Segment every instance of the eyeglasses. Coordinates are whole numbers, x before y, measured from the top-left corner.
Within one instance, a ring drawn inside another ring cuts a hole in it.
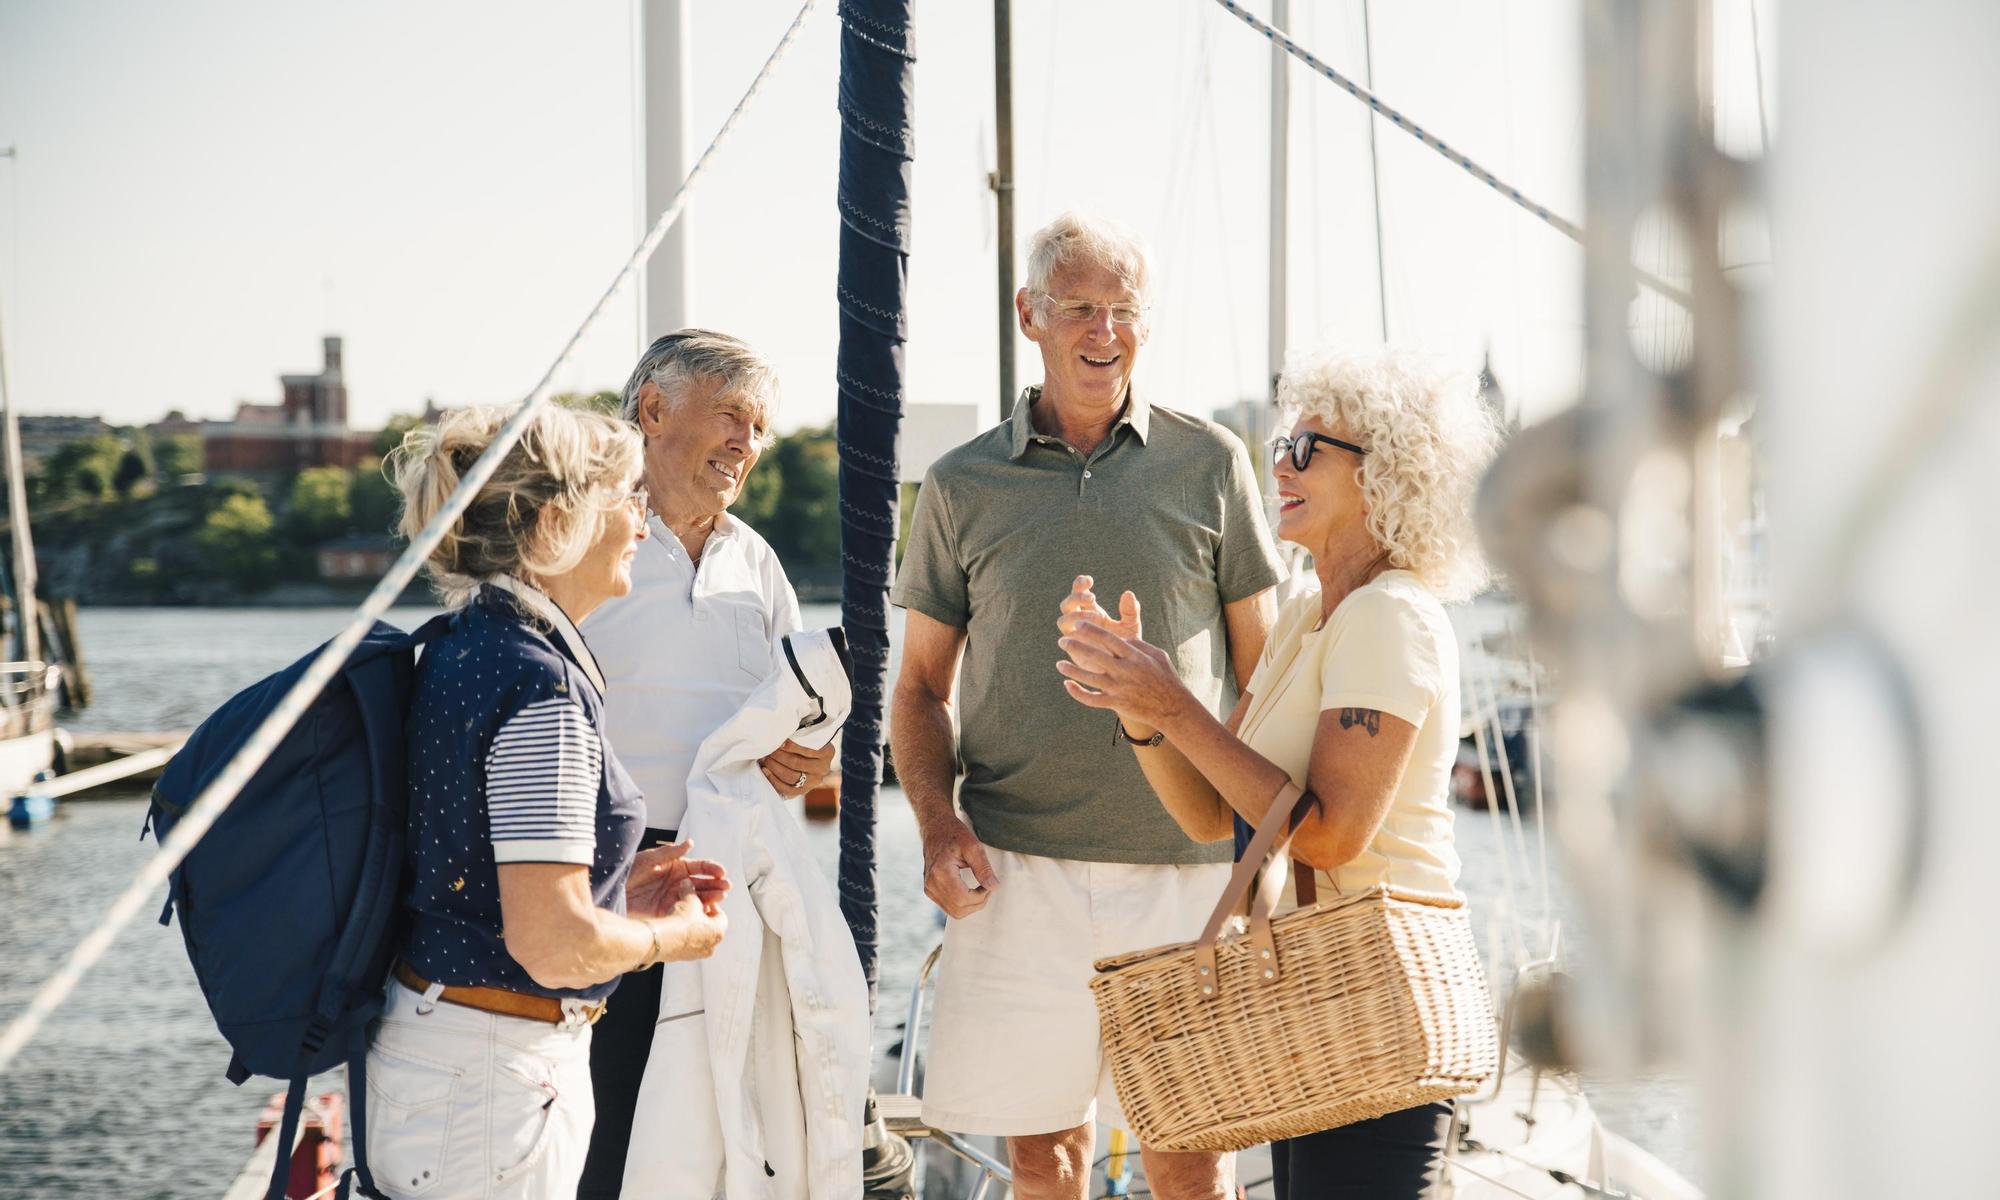
[[[1368,452],[1358,445],[1316,432],[1305,432],[1296,437],[1281,435],[1271,441],[1273,467],[1277,466],[1289,456],[1294,469],[1301,472],[1307,469],[1313,457],[1317,443],[1325,443],[1351,452],[1359,456],[1365,456]]]
[[[1143,322],[1149,310],[1144,306],[1128,302],[1104,303],[1054,297],[1046,293],[1037,293],[1058,318],[1066,322],[1083,323],[1094,321],[1100,310],[1107,311],[1114,325],[1133,326]]]
[[[643,520],[648,514],[649,510],[649,493],[647,487],[643,484],[639,484],[619,499],[619,501],[633,508]]]

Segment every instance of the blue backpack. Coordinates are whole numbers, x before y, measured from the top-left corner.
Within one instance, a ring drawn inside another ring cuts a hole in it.
[[[397,939],[406,824],[405,717],[415,682],[416,649],[445,634],[454,615],[445,613],[409,635],[380,620],[230,806],[172,874],[163,926],[177,910],[193,970],[219,1030],[234,1051],[226,1075],[236,1085],[256,1074],[290,1081],[268,1200],[284,1200],[292,1143],[310,1075],[346,1063],[356,1164],[340,1181],[343,1198],[357,1173],[363,1194],[376,1195],[365,1157],[366,1049]],[[196,729],[154,786],[147,822],[162,839],[306,670],[317,651],[231,697]]]

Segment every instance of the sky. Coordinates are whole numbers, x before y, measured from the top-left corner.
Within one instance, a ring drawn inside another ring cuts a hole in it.
[[[139,424],[175,408],[193,417],[227,418],[239,401],[275,402],[279,375],[317,371],[323,334],[343,335],[352,423],[364,427],[436,403],[515,402],[528,393],[651,221],[636,202],[634,0],[301,3],[297,0],[0,0],[0,145],[18,152],[0,163],[0,309],[11,389],[20,412],[93,414]],[[1156,402],[1202,413],[1266,390],[1270,44],[1209,0],[1014,0],[1016,222],[1020,237],[1070,206],[1122,219],[1150,241],[1158,280],[1153,333],[1137,374]],[[834,418],[838,18],[834,0],[819,0],[801,36],[700,184],[689,209],[694,322],[744,335],[774,359],[785,383],[780,430]],[[1406,0],[1371,5],[1365,48],[1362,0],[1293,0],[1292,34],[1340,71],[1372,79],[1382,98],[1557,212],[1582,217],[1578,0]],[[1580,251],[1406,135],[1377,123],[1389,337],[1475,368],[1485,353],[1529,418],[1572,401],[1581,379]],[[933,0],[916,5],[915,158],[908,379],[911,403],[979,403],[982,422],[997,418],[991,5]],[[1375,216],[1365,109],[1326,80],[1293,68],[1288,346],[1362,349],[1380,343]],[[705,146],[799,8],[793,0],[693,0],[693,147]],[[621,384],[642,340],[629,290],[589,333],[556,385],[587,391]],[[1719,116],[1735,137],[1756,139],[1754,94]],[[1725,18],[1718,35],[1743,66],[1748,26]],[[1014,338],[1021,383],[1040,378],[1032,345]]]

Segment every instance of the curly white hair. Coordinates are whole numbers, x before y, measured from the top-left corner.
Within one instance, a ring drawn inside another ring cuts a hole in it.
[[[1293,357],[1279,380],[1277,400],[1287,423],[1305,416],[1339,427],[1368,450],[1359,461],[1358,476],[1368,510],[1367,530],[1389,554],[1391,565],[1414,572],[1444,603],[1466,601],[1487,583],[1488,573],[1471,518],[1474,492],[1499,443],[1498,425],[1480,398],[1475,377],[1414,352],[1392,349],[1362,354],[1329,352]]]

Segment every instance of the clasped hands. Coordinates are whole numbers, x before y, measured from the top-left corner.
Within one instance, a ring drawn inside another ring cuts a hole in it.
[[[1092,590],[1094,581],[1091,575],[1079,575],[1060,607],[1058,647],[1069,656],[1056,664],[1069,696],[1088,707],[1114,710],[1130,738],[1144,740],[1173,721],[1192,700],[1167,653],[1143,640],[1140,601],[1130,590],[1119,598],[1120,616],[1114,620],[1099,604]]]
[[[627,880],[625,891],[628,915],[638,918],[703,915],[713,918],[721,916],[721,900],[731,886],[722,865],[711,860],[686,857],[691,844],[684,841],[638,852]]]

